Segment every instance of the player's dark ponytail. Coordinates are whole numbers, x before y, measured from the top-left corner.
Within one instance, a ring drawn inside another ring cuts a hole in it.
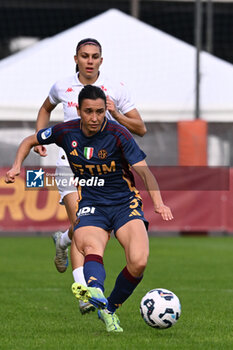
[[[76,56],[78,53],[79,49],[83,46],[88,44],[98,46],[100,50],[100,54],[102,55],[102,48],[100,44],[96,39],[91,38],[87,38],[82,40],[77,44],[76,51]],[[78,64],[77,63],[76,66],[76,74],[79,70]]]

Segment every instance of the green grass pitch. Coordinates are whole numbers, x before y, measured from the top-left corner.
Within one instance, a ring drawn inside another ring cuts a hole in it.
[[[53,263],[54,248],[51,238],[45,237],[2,238],[0,240],[0,350],[74,350],[79,349],[94,350],[148,350],[200,350],[229,350],[233,348],[233,242],[231,237],[203,238],[186,237],[166,238],[154,237],[150,239],[150,255],[149,262],[142,281],[128,301],[119,309],[118,313],[124,332],[120,334],[108,334],[103,323],[97,319],[96,312],[82,317],[78,309],[78,304],[71,292],[71,285],[73,281],[70,266],[65,274],[58,274]],[[164,330],[153,329],[145,324],[140,315],[139,309],[140,301],[146,292],[159,287],[170,289],[180,297],[182,308],[181,318],[174,327]],[[104,259],[107,276],[105,286],[107,296],[113,286],[116,276],[125,265],[123,250],[114,237],[110,239]]]

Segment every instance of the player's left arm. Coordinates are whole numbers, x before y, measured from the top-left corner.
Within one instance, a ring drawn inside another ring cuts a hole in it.
[[[133,168],[137,174],[141,177],[150,196],[152,200],[154,207],[155,212],[161,215],[164,221],[165,220],[172,220],[173,218],[172,212],[168,206],[164,205],[157,181],[156,179],[150,170],[145,160],[136,163],[132,165]]]
[[[135,108],[131,110],[124,114],[120,113],[117,109],[113,100],[112,101],[108,95],[107,98],[107,108],[116,121],[124,126],[131,132],[139,136],[144,136],[144,135],[147,131],[144,123],[137,109]]]
[[[8,183],[14,183],[15,181],[15,177],[19,175],[20,173],[21,167],[24,160],[28,155],[30,151],[33,146],[39,145],[36,134],[27,137],[23,140],[18,148],[14,162],[11,169],[6,173],[5,178],[5,182]]]

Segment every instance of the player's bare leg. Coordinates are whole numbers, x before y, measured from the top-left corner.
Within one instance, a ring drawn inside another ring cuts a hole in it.
[[[125,251],[125,253],[127,264],[126,266],[130,274],[135,277],[140,277],[143,273],[146,266],[149,254],[149,241],[147,232],[143,221],[139,219],[135,219],[128,222],[124,225],[117,231],[116,236],[118,240],[123,247]]]
[[[128,222],[117,230],[116,235],[118,240],[124,249],[127,263],[124,269],[121,271],[116,280],[115,285],[108,299],[108,305],[107,309],[109,313],[114,314],[117,309],[119,305],[123,304],[130,296],[139,283],[141,282],[146,265],[149,253],[149,244],[147,232],[143,221],[139,219],[135,219]]]

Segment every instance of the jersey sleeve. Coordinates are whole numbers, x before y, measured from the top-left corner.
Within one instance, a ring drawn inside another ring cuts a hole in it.
[[[124,156],[127,161],[131,166],[145,159],[146,157],[146,155],[140,148],[137,144],[132,135],[127,131],[127,137],[121,135],[120,140],[121,149]]]
[[[58,86],[58,82],[56,82],[51,88],[49,92],[49,95],[48,95],[50,103],[54,105],[56,105],[61,102],[59,98],[58,92],[59,90]]]
[[[37,134],[37,139],[40,145],[56,143],[58,146],[60,146],[62,141],[63,135],[60,127],[59,126],[65,123],[60,123],[62,124],[58,124],[52,127],[47,128],[39,130]]]
[[[128,89],[127,88],[123,83],[119,83],[118,96],[117,106],[116,106],[122,114],[125,114],[130,111],[136,108],[135,104],[133,101]]]

